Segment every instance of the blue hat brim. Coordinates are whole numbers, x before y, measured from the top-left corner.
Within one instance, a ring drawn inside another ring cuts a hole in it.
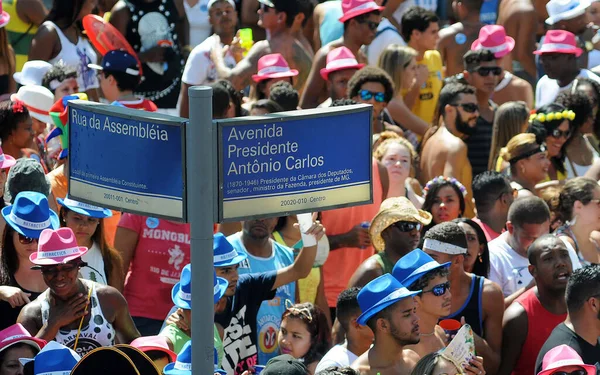
[[[163,370],[163,374],[168,375],[191,375],[193,371],[185,370],[179,370],[174,368],[175,364],[174,362],[166,365]]]
[[[221,369],[217,369],[215,370],[214,371],[214,372],[219,374],[220,375],[227,375],[227,372],[225,370]]]
[[[114,216],[113,215],[111,210],[104,208],[100,211],[92,211],[84,209],[80,207],[76,207],[69,205],[65,204],[63,198],[57,198],[57,201],[60,205],[65,207],[72,211],[89,217],[102,219]]]
[[[446,268],[450,267],[451,263],[452,262],[445,262],[447,263],[439,264],[435,265],[418,273],[415,274],[408,277],[403,280],[399,280],[402,284],[408,288],[415,282],[425,274],[437,269],[442,268]]]
[[[31,238],[38,238],[43,230],[47,229],[51,229],[55,230],[60,228],[60,222],[58,216],[54,211],[50,209],[50,220],[51,222],[49,227],[38,230],[34,230],[20,227],[20,226],[10,219],[10,214],[13,206],[8,206],[3,208],[1,212],[3,217],[8,225],[18,233],[24,236]]]
[[[419,294],[422,291],[414,291],[397,297],[384,302],[379,302],[371,307],[365,311],[357,318],[357,322],[361,325],[366,325],[367,321],[376,314],[382,310],[397,302],[409,297]]]
[[[191,302],[186,301],[180,298],[178,294],[180,290],[181,286],[180,282],[173,287],[172,292],[172,300],[175,306],[176,306],[182,309],[191,310]]]
[[[238,264],[247,259],[247,255],[243,252],[238,251],[238,255],[235,257],[227,261],[220,262],[216,262],[214,263],[214,267],[224,267],[233,266]]]
[[[216,303],[224,296],[229,284],[229,283],[226,279],[219,277],[217,277],[217,279],[218,293],[214,295],[214,304],[218,304]]]

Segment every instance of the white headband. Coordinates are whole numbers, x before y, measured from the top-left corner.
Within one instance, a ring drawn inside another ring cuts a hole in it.
[[[430,239],[425,239],[424,242],[423,248],[438,252],[453,255],[458,255],[465,254],[468,249],[447,243],[436,240]]]

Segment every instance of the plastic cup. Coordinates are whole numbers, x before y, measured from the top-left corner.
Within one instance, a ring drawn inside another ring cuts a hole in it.
[[[311,228],[313,224],[312,213],[303,213],[297,215],[297,219],[300,229],[302,239],[304,247],[308,247],[317,245],[317,241],[315,235],[305,234]]]
[[[443,328],[445,332],[449,337],[448,341],[450,341],[452,337],[456,334],[461,327],[461,323],[458,321],[454,319],[446,319],[439,322],[438,325]]]
[[[265,366],[261,365],[255,365],[254,367],[253,365],[255,372],[255,374],[258,375],[264,370]]]

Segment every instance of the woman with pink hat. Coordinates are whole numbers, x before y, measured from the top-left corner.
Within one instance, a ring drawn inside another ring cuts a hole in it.
[[[252,89],[250,95],[251,102],[254,102],[263,99],[268,99],[270,94],[270,89],[273,84],[280,81],[288,81],[293,85],[293,78],[299,74],[298,70],[290,68],[287,62],[281,54],[276,53],[262,56],[258,62],[258,70],[256,74],[252,75],[252,80],[257,84]]]
[[[117,334],[120,343],[129,343],[140,335],[131,318],[124,297],[114,288],[79,278],[79,270],[86,265],[80,258],[89,251],[86,247],[78,246],[75,235],[70,228],[60,228],[55,230],[45,229],[40,236],[37,250],[28,257],[35,266],[31,269],[39,270],[48,289],[34,301],[24,307],[17,321],[31,332],[35,332],[36,337],[57,342],[73,349],[82,356],[99,347],[114,345]]]
[[[542,370],[536,375],[597,375],[596,365],[585,364],[578,353],[571,347],[563,344],[556,347],[547,352],[543,357]]]
[[[23,366],[20,360],[22,358],[34,358],[37,353],[46,345],[46,341],[34,337],[20,324],[13,324],[0,332],[0,375],[23,375]]]

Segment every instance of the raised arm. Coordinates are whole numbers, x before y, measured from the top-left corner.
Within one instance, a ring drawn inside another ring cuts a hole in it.
[[[320,75],[320,70],[326,66],[326,61],[328,48],[321,48],[315,55],[311,69],[307,79],[306,85],[300,101],[300,107],[304,109],[315,108],[320,104],[319,99],[321,95],[326,89],[326,83]]]
[[[217,71],[219,77],[230,81],[236,89],[241,90],[251,82],[251,75],[257,73],[258,59],[269,52],[269,46],[268,42],[263,40],[256,43],[252,46],[245,58],[238,62],[236,66],[231,69],[226,66],[224,62],[223,51],[219,43],[215,43],[215,47],[211,50],[211,58]]]

